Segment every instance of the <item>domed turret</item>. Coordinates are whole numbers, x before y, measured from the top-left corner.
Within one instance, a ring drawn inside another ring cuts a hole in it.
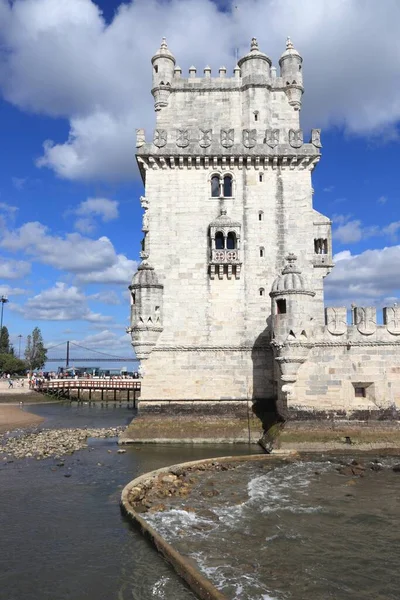
[[[294,47],[289,37],[288,36],[286,44],[286,49],[279,60],[280,72],[287,97],[288,97],[289,103],[296,110],[300,110],[301,106],[301,100],[304,89],[303,87],[302,66],[303,60],[298,51]]]
[[[131,292],[131,326],[127,329],[131,335],[132,345],[138,358],[141,359],[146,359],[155,345],[158,338],[163,329],[162,320],[163,286],[159,281],[154,268],[147,262],[148,254],[139,266],[137,271],[133,277],[132,282],[129,288]]]
[[[152,58],[151,60],[153,67],[153,83],[152,92],[155,102],[155,110],[158,111],[163,107],[167,106],[169,96],[172,82],[174,75],[174,70],[176,62],[175,58],[168,48],[165,37],[163,38],[160,48]]]
[[[271,60],[267,55],[260,51],[256,38],[252,38],[250,52],[243,57],[238,62],[238,66],[241,70],[241,74],[242,80],[248,77],[255,77],[261,80],[270,79],[270,68],[272,64]]]
[[[282,272],[274,281],[270,292],[271,302],[271,310],[273,318],[273,329],[274,337],[281,342],[293,340],[305,341],[311,335],[312,313],[312,303],[309,299],[315,296],[315,292],[308,286],[306,279],[302,276],[300,268],[296,264],[297,258],[292,252],[286,257],[287,263]]]

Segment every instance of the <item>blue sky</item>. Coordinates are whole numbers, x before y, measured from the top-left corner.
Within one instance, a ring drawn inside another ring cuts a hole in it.
[[[3,318],[17,347],[19,334],[25,336],[38,324],[48,345],[69,339],[119,355],[131,352],[125,329],[128,324],[129,304],[127,286],[136,267],[141,237],[141,212],[139,198],[143,191],[134,160],[136,127],[152,128],[154,115],[150,87],[150,60],[164,35],[184,72],[193,63],[199,70],[209,63],[214,71],[223,64],[232,71],[236,47],[243,55],[254,35],[277,67],[288,33],[303,57],[305,90],[301,122],[306,133],[312,127],[322,127],[322,159],[313,174],[315,208],[334,220],[334,250],[337,266],[326,281],[327,302],[349,306],[351,302],[381,306],[396,301],[399,295],[400,263],[398,195],[400,94],[400,43],[397,30],[400,19],[400,4],[395,0],[386,0],[384,13],[375,0],[280,0],[244,0],[233,3],[207,0],[139,0],[122,4],[112,0],[0,0],[0,293],[9,295]]]

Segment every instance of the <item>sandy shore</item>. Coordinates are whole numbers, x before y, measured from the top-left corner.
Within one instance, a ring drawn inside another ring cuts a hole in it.
[[[20,428],[24,428],[36,426],[43,422],[43,418],[28,412],[18,406],[4,405],[0,405],[0,434],[13,429]]]

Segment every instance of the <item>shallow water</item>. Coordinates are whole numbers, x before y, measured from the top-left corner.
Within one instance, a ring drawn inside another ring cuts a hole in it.
[[[247,454],[250,447],[217,445],[197,446],[164,446],[140,445],[127,447],[127,453],[118,456],[116,438],[89,440],[89,448],[62,459],[48,459],[40,461],[29,459],[0,462],[0,600],[134,600],[167,599],[186,600],[194,597],[149,544],[130,525],[120,513],[119,502],[122,487],[139,474],[174,463],[227,454]],[[127,424],[135,413],[128,408],[51,404],[29,406],[29,410],[47,418],[41,427],[106,427]],[[259,451],[251,446],[250,452]]]
[[[345,600],[398,600],[400,585],[400,536],[398,525],[400,514],[399,492],[400,474],[392,471],[392,465],[399,462],[399,458],[381,458],[384,468],[378,472],[371,471],[371,459],[363,458],[367,467],[365,477],[357,478],[340,475],[337,470],[341,457],[321,458],[286,464],[277,462],[266,464],[251,463],[230,471],[204,474],[188,501],[176,500],[171,510],[145,517],[182,552],[192,557],[200,567],[227,596],[239,600],[265,600],[269,599],[312,600],[332,599]],[[186,512],[181,509],[189,505],[192,512]]]

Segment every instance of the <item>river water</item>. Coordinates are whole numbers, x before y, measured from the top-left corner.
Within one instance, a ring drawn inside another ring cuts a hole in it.
[[[192,594],[150,545],[137,533],[120,513],[119,503],[122,488],[132,479],[145,472],[168,465],[186,461],[229,454],[247,454],[250,448],[246,445],[230,447],[219,445],[191,446],[172,446],[140,445],[127,447],[127,454],[117,454],[118,447],[115,438],[89,440],[89,448],[60,459],[35,460],[27,459],[0,462],[0,600],[148,600],[152,599],[185,600],[194,598]],[[132,418],[133,410],[125,408],[108,408],[55,404],[31,406],[30,411],[47,418],[41,428],[108,427],[128,424]],[[250,452],[258,452],[257,448],[251,447]]]
[[[377,457],[356,457],[366,470],[360,470],[362,477],[344,473],[341,465],[355,459],[350,456],[305,457],[300,461],[253,461],[227,471],[201,473],[187,501],[178,498],[168,502],[167,511],[146,515],[146,519],[179,550],[193,559],[201,569],[228,598],[239,600],[398,600],[400,596],[400,532],[399,528],[400,506],[400,472],[393,471],[393,466],[400,463],[399,457]]]

